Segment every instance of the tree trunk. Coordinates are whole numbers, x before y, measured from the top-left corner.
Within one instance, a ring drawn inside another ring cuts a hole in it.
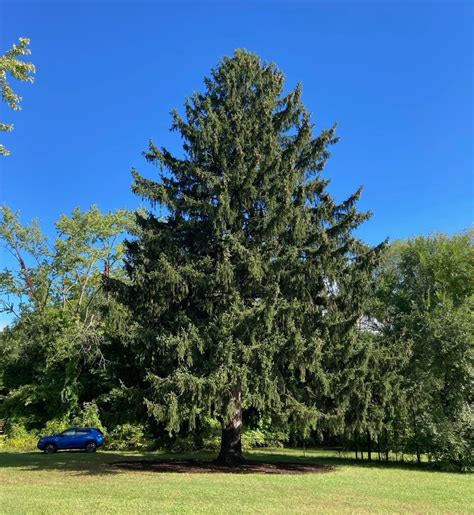
[[[204,445],[202,433],[202,425],[201,418],[197,417],[195,426],[193,434],[193,439],[195,448],[200,450],[203,449]]]
[[[421,462],[421,455],[419,445],[418,430],[416,416],[414,406],[414,402],[412,399],[411,405],[412,417],[414,434],[415,438],[415,445],[416,449],[417,463],[420,464]]]
[[[233,465],[241,463],[245,461],[242,452],[241,429],[242,431],[242,415],[241,392],[238,390],[234,390],[233,397],[234,412],[231,418],[228,422],[222,429],[220,452],[216,462],[227,465]]]
[[[368,431],[367,436],[367,447],[368,461],[371,461],[372,459],[372,441],[370,433]]]

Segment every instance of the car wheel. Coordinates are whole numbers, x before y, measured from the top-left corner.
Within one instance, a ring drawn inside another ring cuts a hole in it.
[[[97,447],[97,446],[95,442],[88,442],[85,447],[86,452],[91,453],[96,451]]]
[[[50,443],[45,446],[44,451],[47,454],[51,454],[56,452],[56,447],[54,444]]]

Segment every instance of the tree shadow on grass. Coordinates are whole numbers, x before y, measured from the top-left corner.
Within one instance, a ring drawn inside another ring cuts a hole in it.
[[[247,461],[242,464],[231,467],[224,466],[214,463],[215,456],[211,454],[203,457],[196,453],[172,455],[133,457],[111,463],[112,466],[132,471],[150,471],[164,473],[170,472],[187,473],[244,473],[283,474],[322,473],[334,471],[341,467],[358,467],[367,469],[421,471],[436,473],[445,472],[429,463],[403,462],[371,460],[357,460],[343,455],[325,456],[310,451],[307,455],[281,452],[276,449],[263,451],[254,450],[246,454]],[[462,473],[457,470],[450,473]]]
[[[218,469],[211,464],[217,455],[210,452],[181,453],[145,452],[124,453],[108,451],[91,454],[80,451],[63,451],[48,455],[41,452],[0,452],[0,470],[6,468],[14,468],[25,471],[56,471],[81,475],[112,475],[134,471],[155,471],[160,473],[213,472],[271,473],[271,468],[276,469],[277,473],[298,473],[312,467],[315,471],[331,471],[343,466],[377,469],[389,469],[416,470],[436,473],[441,471],[426,463],[419,464],[407,462],[364,461],[342,456],[323,456],[309,450],[307,455],[297,454],[278,449],[265,451],[254,450],[246,455],[250,465],[244,470],[225,468]],[[268,467],[252,466],[255,462],[269,465]],[[123,463],[132,465],[116,466]]]
[[[112,466],[131,471],[143,471],[159,473],[175,473],[198,474],[206,473],[243,474],[318,474],[331,472],[336,469],[332,466],[324,465],[314,462],[277,461],[247,460],[231,465],[220,463],[213,459],[202,460],[196,459],[162,459],[131,459],[111,463]]]
[[[6,468],[13,468],[24,471],[52,471],[68,473],[76,473],[79,475],[109,475],[118,473],[121,471],[110,466],[109,462],[115,460],[123,460],[130,459],[131,455],[110,452],[104,453],[99,452],[92,454],[79,451],[62,451],[47,455],[41,452],[0,452],[0,470]]]
[[[275,461],[282,462],[288,461],[300,463],[317,463],[321,465],[336,467],[340,466],[358,467],[374,469],[394,469],[431,472],[435,473],[446,472],[457,474],[464,474],[457,470],[448,471],[442,470],[431,463],[423,462],[419,464],[414,461],[389,461],[374,459],[370,461],[366,460],[358,460],[343,455],[325,456],[319,456],[310,450],[307,455],[295,455],[280,453],[276,450],[270,453],[265,451],[260,451],[256,450],[251,452],[251,459],[262,460],[271,462]],[[305,451],[299,449],[302,453]]]

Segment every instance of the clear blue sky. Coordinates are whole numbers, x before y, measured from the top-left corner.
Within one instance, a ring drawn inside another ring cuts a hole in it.
[[[61,213],[98,204],[104,211],[120,207],[134,208],[140,202],[130,191],[132,165],[151,177],[156,171],[140,157],[150,137],[159,145],[179,149],[178,135],[169,132],[171,107],[181,108],[186,96],[202,87],[202,79],[221,57],[243,47],[279,64],[286,75],[288,88],[302,81],[305,101],[320,129],[338,121],[341,141],[334,149],[326,173],[332,180],[330,189],[339,201],[362,184],[366,188],[360,206],[375,213],[359,234],[370,243],[437,231],[454,232],[468,228],[473,220],[473,90],[472,3],[468,1],[345,2],[275,1],[156,2],[68,1],[52,3],[3,0],[0,15],[0,48],[1,53],[21,36],[29,37],[37,72],[35,84],[17,86],[23,98],[23,110],[15,114],[2,105],[0,120],[16,123],[14,133],[0,136],[13,155],[1,160],[0,202],[20,211],[25,221],[37,216],[49,232]]]

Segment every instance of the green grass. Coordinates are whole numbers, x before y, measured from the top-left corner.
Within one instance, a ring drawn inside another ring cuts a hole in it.
[[[110,462],[130,457],[166,457],[164,453],[127,453],[99,452],[93,455],[77,452],[46,455],[39,453],[0,453],[0,513],[10,514],[29,513],[79,514],[84,513],[230,513],[363,512],[474,513],[474,484],[473,475],[441,472],[409,465],[356,462],[333,453],[314,450],[309,451],[276,449],[271,451],[251,452],[251,458],[265,460],[312,461],[335,466],[335,472],[320,474],[288,475],[226,474],[217,473],[199,474],[142,472],[119,470],[110,466]],[[192,457],[211,457],[200,454]]]

